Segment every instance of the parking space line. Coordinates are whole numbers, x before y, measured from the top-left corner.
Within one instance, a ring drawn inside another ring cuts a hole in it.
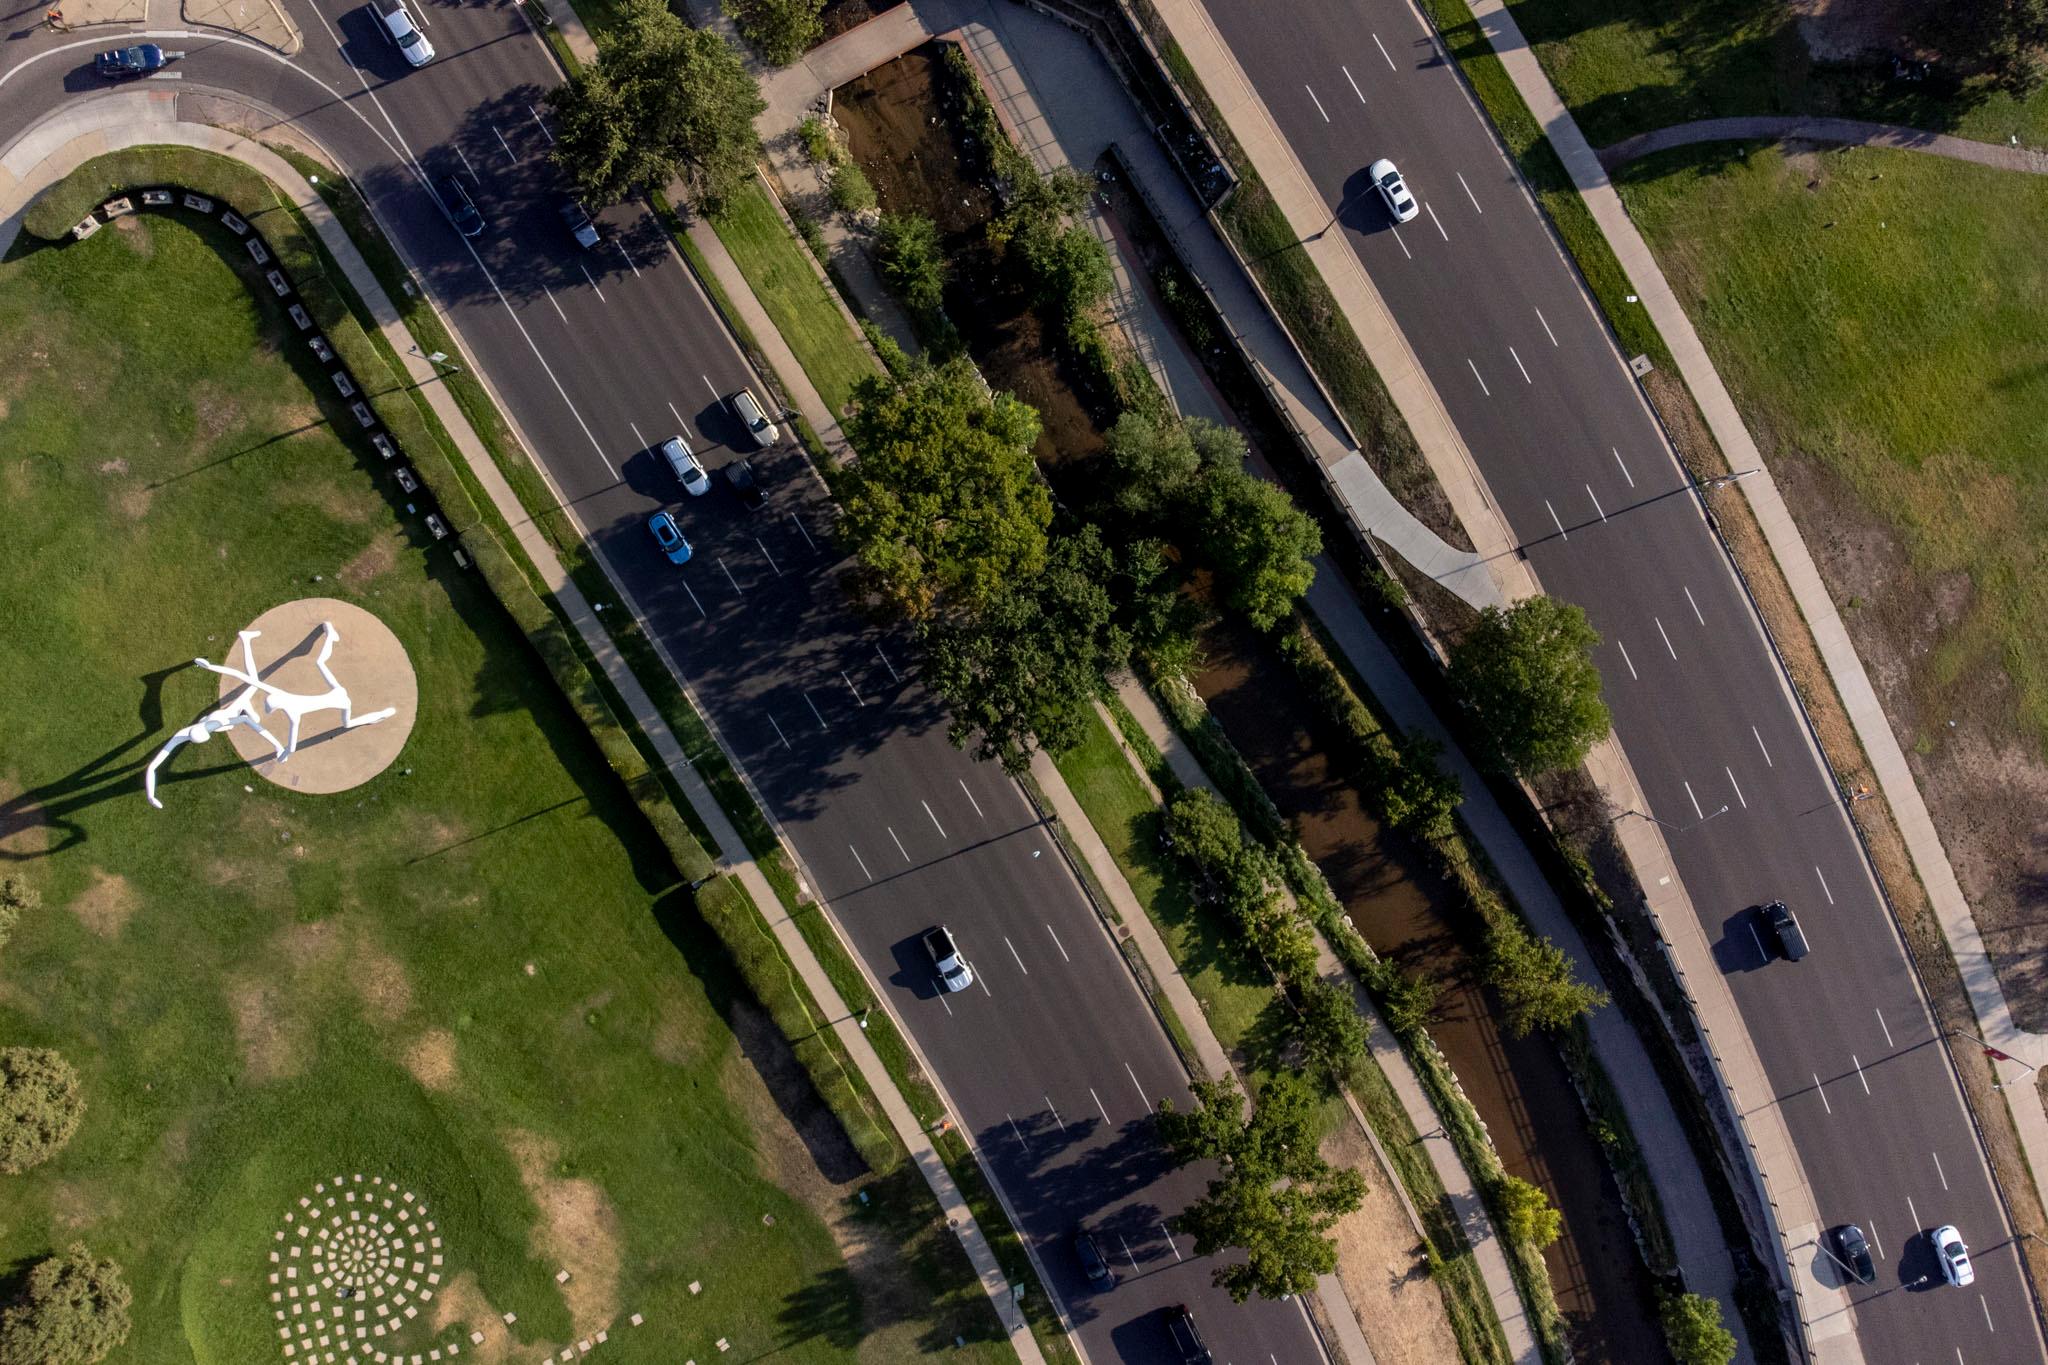
[[[863,873],[870,882],[874,881],[873,875],[867,867],[856,847],[849,843],[849,850],[855,858]]]
[[[856,699],[857,705],[864,707],[866,703],[845,671],[841,669],[841,676]]]
[[[1029,972],[1021,957],[1008,937],[1004,935],[1004,942],[1011,952],[1013,957],[1022,972],[1028,976]]]
[[[772,554],[758,536],[754,537],[764,556],[770,564],[772,571],[779,577],[783,575]]]
[[[581,262],[578,262],[579,269],[585,276],[587,282],[597,294],[601,302],[608,302],[605,298],[600,287]]]
[[[1868,1220],[1870,1238],[1880,1260],[1889,1259],[1885,1254],[1879,1233],[1873,1218]]]
[[[1939,1160],[1938,1151],[1929,1153],[1933,1159],[1943,1190],[1948,1192],[1949,1186]]]
[[[949,838],[946,832],[929,805],[926,801],[921,800],[921,804],[943,839]]]
[[[1483,392],[1486,396],[1490,397],[1490,390],[1477,369],[1476,363],[1468,357],[1468,365],[1471,369]]]
[[[629,420],[628,425],[633,431],[640,450],[646,450],[651,448],[650,444],[635,423]]]
[[[892,840],[906,863],[910,863],[912,859],[891,826],[885,826]]]
[[[1599,500],[1589,484],[1584,485],[1602,522],[1605,523],[1609,520]]]
[[[1623,642],[1616,640],[1617,647],[1630,671],[1632,680],[1639,680],[1639,675],[1635,669]]]
[[[1747,809],[1747,802],[1738,781],[1734,777],[1731,766],[1724,765],[1724,771],[1727,775],[1742,807]]]
[[[1414,259],[1411,251],[1406,247],[1405,240],[1400,233],[1398,227],[1390,229],[1395,239],[1403,251],[1405,256],[1411,261]]]
[[[1365,97],[1349,70],[1347,66],[1339,66],[1345,75],[1347,80],[1361,104],[1365,103]]]
[[[830,727],[810,696],[809,692],[805,690],[804,695],[807,704],[812,711],[822,731],[827,731]]]
[[[1625,463],[1620,456],[1617,448],[1611,448],[1615,458],[1630,488],[1635,487],[1633,479]]]
[[[701,602],[696,597],[693,590],[689,586],[686,580],[683,580],[682,585],[696,607],[700,611],[700,615],[708,619],[708,614],[702,606]]]
[[[985,820],[985,815],[971,792],[967,787],[963,779],[956,779],[978,817]]]
[[[939,994],[939,1001],[950,1017],[954,1015],[947,998],[948,992],[942,990]]]
[[[1434,212],[1433,206],[1425,202],[1424,206],[1444,241],[1448,242],[1449,238],[1438,217]]]
[[[1476,212],[1483,214],[1482,208],[1461,173],[1454,172],[1461,185],[1474,207]]]
[[[1664,627],[1662,626],[1660,617],[1653,617],[1662,638],[1672,659],[1676,661],[1677,657],[1673,646]]]
[[[1995,1333],[1995,1326],[1990,1315],[1987,1302],[1984,1295],[1980,1293],[1980,1305],[1983,1309],[1988,1331]],[[1958,1353],[1960,1359],[1960,1349]]]
[[[1562,525],[1561,520],[1549,500],[1545,498],[1545,504],[1562,539],[1569,540],[1568,533]]]
[[[1533,381],[1520,358],[1516,349],[1511,345],[1508,349],[1526,383],[1533,385]]]
[[[980,985],[984,993],[985,997],[992,999],[993,995],[988,986],[984,974],[980,972],[975,972],[975,976],[976,984]]]
[[[1817,877],[1820,881],[1823,891],[1831,905],[1836,903],[1826,882],[1824,874],[1818,865],[1814,865]]]
[[[810,549],[815,552],[817,548],[800,520],[793,513],[788,517],[796,527]]]
[[[778,738],[786,749],[792,748],[784,733],[780,730],[779,723],[778,724],[771,713],[768,718],[770,719],[771,725],[774,728]]]
[[[689,429],[682,415],[673,402],[668,402],[667,405],[678,424],[679,434],[688,435]]]
[[[544,293],[565,326],[568,322],[566,315],[550,290],[543,284]]]
[[[716,388],[711,382],[708,377],[700,372],[700,377],[712,395],[714,402],[721,401],[721,396]]]
[[[1695,811],[1696,819],[1704,820],[1704,813],[1688,781],[1683,781],[1682,784]]]
[[[1775,767],[1772,760],[1757,728],[1752,725],[1752,732],[1768,766]]]
[[[1093,1089],[1089,1086],[1089,1093],[1095,1101],[1106,1126],[1114,1127],[1099,1097]]]
[[[1028,1144],[1026,1144],[1020,1131],[1017,1127],[1014,1117],[1006,1111],[1006,1118],[1017,1141],[1028,1150]]]
[[[1919,1219],[1912,1198],[1908,1196],[1907,1201],[1911,1218],[1911,1226],[1915,1231],[1922,1230],[1924,1226]]]
[[[1559,345],[1558,341],[1539,308],[1535,308],[1531,305],[1536,314],[1548,337],[1554,348]]]
[[[878,644],[874,649],[890,674],[892,681],[900,682],[901,678],[886,657]]]
[[[1852,1064],[1855,1068],[1860,1082],[1867,1096],[1871,1094],[1865,1074],[1860,1064],[1860,1059],[1852,1053]]]
[[[1056,946],[1065,961],[1070,963],[1071,959],[1050,923],[1046,923],[1046,927]]]
[[[1768,964],[1770,960],[1770,954],[1765,950],[1753,920],[1750,920],[1749,925],[1753,940],[1757,948],[1760,961]]]
[[[1387,63],[1390,70],[1398,70],[1393,60],[1376,33],[1373,33],[1373,40]]]
[[[481,184],[480,178],[476,174],[471,164],[467,160],[466,156],[458,144],[451,144],[472,180],[477,180]]]
[[[1705,625],[1704,619],[1695,599],[1694,599],[1687,586],[1682,584],[1682,590],[1699,624]]]
[[[1326,123],[1331,122],[1329,116],[1311,87],[1305,84],[1304,88],[1308,92],[1318,111]]]
[[[1148,1114],[1152,1109],[1152,1102],[1140,1083],[1129,1063],[1125,1062],[1125,1069],[1140,1097],[1141,1106]]]
[[[1827,1113],[1832,1115],[1832,1108],[1825,1095],[1824,1089],[1816,1073],[1812,1073],[1816,1091],[1822,1100]]]
[[[513,152],[494,123],[492,129],[494,136],[499,142],[509,162],[516,164],[518,160],[517,155]]]
[[[1131,1266],[1134,1274],[1142,1273],[1133,1253],[1132,1253],[1127,1241],[1119,1233],[1118,1240],[1120,1245],[1124,1251]]]
[[[1053,1103],[1048,1095],[1044,1097],[1048,1112],[1052,1114],[1063,1135],[1067,1132],[1066,1126]]]

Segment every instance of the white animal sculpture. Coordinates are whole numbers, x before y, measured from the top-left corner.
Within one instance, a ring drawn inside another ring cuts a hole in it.
[[[360,717],[353,714],[350,696],[334,676],[328,661],[340,637],[331,622],[323,623],[324,638],[314,663],[330,690],[316,694],[289,693],[258,678],[249,642],[261,633],[247,630],[239,633],[244,649],[245,670],[214,664],[202,658],[194,659],[197,665],[244,683],[264,698],[265,709],[272,714],[282,712],[289,717],[289,739],[276,761],[285,763],[297,750],[304,717],[323,710],[341,710],[344,730],[377,723],[396,715],[396,708],[387,708]]]

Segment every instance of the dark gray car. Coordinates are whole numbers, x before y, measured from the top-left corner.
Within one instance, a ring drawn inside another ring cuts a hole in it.
[[[1762,912],[1763,921],[1775,940],[1779,952],[1787,961],[1798,962],[1809,954],[1809,945],[1795,916],[1781,900],[1766,906]]]

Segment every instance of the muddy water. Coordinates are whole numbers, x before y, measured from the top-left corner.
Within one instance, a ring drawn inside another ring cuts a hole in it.
[[[1204,667],[1195,685],[1331,883],[1352,921],[1376,950],[1435,978],[1443,986],[1441,1020],[1432,1031],[1496,1143],[1508,1171],[1542,1186],[1565,1215],[1564,1233],[1545,1255],[1575,1356],[1579,1362],[1660,1362],[1670,1360],[1650,1307],[1652,1287],[1634,1244],[1621,1203],[1562,1065],[1540,1035],[1518,1041],[1506,1036],[1490,992],[1479,983],[1475,947],[1463,923],[1447,922],[1439,907],[1456,904],[1451,888],[1382,832],[1301,718],[1314,714],[1290,667],[1251,632],[1223,625],[1206,633]]]
[[[1049,345],[1030,301],[1001,266],[995,249],[986,240],[986,226],[999,207],[980,180],[982,160],[977,150],[960,144],[946,105],[946,78],[938,44],[928,44],[835,90],[833,111],[844,132],[849,151],[874,186],[883,212],[923,212],[938,225],[950,266],[945,308],[991,386],[1012,392],[1038,410],[1043,427],[1035,455],[1051,474],[1103,447],[1099,418],[1077,399],[1071,379]]]

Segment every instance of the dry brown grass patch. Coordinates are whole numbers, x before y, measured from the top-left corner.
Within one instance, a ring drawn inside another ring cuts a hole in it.
[[[139,897],[125,877],[94,867],[91,871],[92,883],[70,902],[69,908],[91,932],[102,938],[115,938],[140,906]]]
[[[400,546],[400,533],[394,530],[377,536],[337,571],[337,578],[347,587],[359,591],[397,565]]]
[[[586,1336],[610,1323],[618,1315],[618,1285],[621,1257],[621,1235],[617,1216],[603,1187],[588,1179],[560,1177],[554,1173],[561,1151],[553,1139],[515,1128],[502,1137],[519,1170],[523,1184],[539,1209],[540,1221],[530,1237],[534,1252],[554,1266],[570,1271],[570,1279],[561,1287],[577,1336]]]
[[[446,1092],[455,1088],[457,1077],[456,1040],[448,1030],[430,1029],[415,1039],[405,1050],[403,1060],[405,1067],[422,1086],[431,1091]]]
[[[472,1353],[482,1365],[495,1365],[508,1357],[516,1345],[498,1310],[486,1299],[472,1271],[463,1271],[445,1285],[432,1303],[428,1320],[430,1328],[437,1339],[452,1326],[467,1328],[461,1344],[465,1353]],[[467,1338],[467,1331],[481,1332],[485,1339],[474,1345]]]
[[[247,1079],[261,1084],[294,1076],[304,1069],[307,1048],[303,1023],[293,1016],[279,989],[270,983],[248,977],[229,978],[226,994],[237,1042]]]

